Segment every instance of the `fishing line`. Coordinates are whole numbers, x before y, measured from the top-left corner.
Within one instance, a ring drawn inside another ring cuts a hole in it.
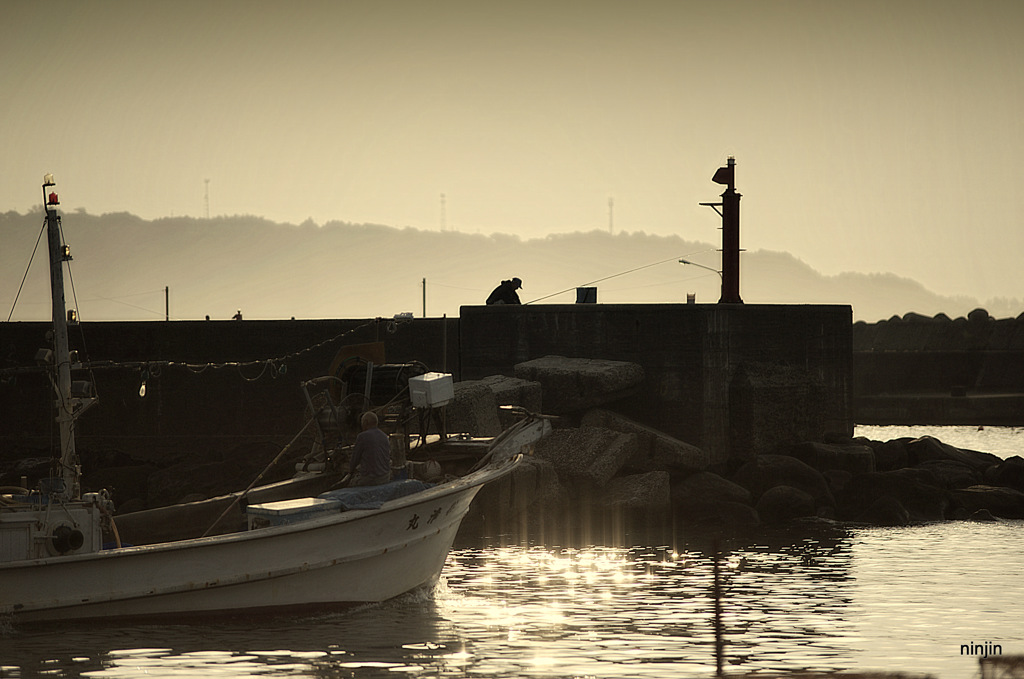
[[[585,284],[574,286],[524,303],[529,304],[571,291],[579,287],[585,287],[607,280],[672,261],[677,261],[680,259],[715,250],[713,248],[706,250],[693,252],[673,257],[637,267],[601,278],[595,280]]]
[[[608,288],[607,291],[612,292],[620,292],[647,289],[657,287],[675,286],[686,282],[703,278],[710,277],[711,273],[704,273],[673,280],[668,282],[647,284],[623,288]]]
[[[85,301],[105,301],[118,304],[145,312],[159,317],[165,314],[162,312],[127,302],[121,301],[122,298],[114,298],[99,296],[97,296]],[[149,293],[141,293],[131,296],[139,296],[143,294],[163,294],[162,290]],[[174,320],[178,320],[176,317]]]

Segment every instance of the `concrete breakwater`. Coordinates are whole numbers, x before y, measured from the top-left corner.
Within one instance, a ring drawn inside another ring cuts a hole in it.
[[[483,491],[476,508],[502,526],[543,532],[545,524],[562,523],[565,517],[625,517],[658,521],[673,520],[677,525],[750,526],[808,520],[895,526],[954,519],[992,520],[1024,518],[1024,458],[1002,459],[988,453],[958,449],[931,437],[880,442],[848,437],[827,442],[807,441],[781,446],[776,452],[726,464],[716,463],[707,452],[628,418],[615,411],[616,394],[642,378],[640,366],[608,361],[582,361],[553,356],[516,365],[516,378],[495,377],[459,385],[459,390],[473,398],[457,399],[456,408],[488,411],[498,403],[551,404],[544,408],[560,415],[560,426],[510,478]],[[482,414],[470,418],[482,422]]]
[[[943,314],[931,317],[910,313],[871,324],[860,322],[853,325],[853,408],[857,422],[865,424],[953,424],[1018,426],[1024,423],[1024,314],[1016,318],[994,319],[983,309],[976,309],[964,317],[952,319]]]
[[[827,433],[852,434],[850,403],[850,307],[815,305],[613,305],[581,304],[463,307],[458,319],[386,319],[291,321],[191,321],[131,323],[82,323],[71,329],[71,345],[89,369],[76,370],[74,380],[91,380],[100,401],[75,425],[85,476],[141,474],[139,463],[150,465],[145,502],[150,506],[178,500],[179,494],[224,492],[205,481],[219,478],[252,479],[303,425],[306,405],[299,387],[302,381],[336,372],[350,345],[380,344],[386,363],[419,362],[431,370],[451,372],[459,382],[497,375],[513,377],[516,365],[550,355],[631,363],[642,367],[641,381],[618,394],[617,411],[635,421],[706,451],[715,465],[771,451],[781,442],[820,439]],[[40,367],[24,373],[47,342],[47,323],[0,323],[0,343],[5,349],[0,370],[6,370],[0,388],[0,473],[11,482],[47,466],[53,439],[52,389]]]
[[[850,307],[759,305],[580,305],[465,307],[459,319],[107,323],[81,324],[72,335],[73,348],[98,365],[91,373],[101,402],[80,421],[78,430],[85,480],[89,487],[112,487],[122,509],[157,506],[192,496],[208,496],[245,487],[305,423],[299,382],[332,372],[346,344],[384,343],[389,363],[414,361],[455,374],[459,390],[480,404],[496,399],[560,415],[559,429],[513,479],[515,492],[504,486],[486,490],[479,506],[491,515],[522,517],[559,516],[565,508],[675,516],[688,522],[753,523],[807,516],[886,523],[956,517],[987,509],[994,516],[1013,516],[1020,499],[1014,459],[1006,463],[932,442],[853,441]],[[0,390],[0,483],[11,484],[46,473],[53,421],[49,383],[40,373],[6,375]],[[6,365],[29,365],[46,340],[47,323],[0,325]],[[450,430],[495,435],[502,424],[496,412],[452,407]],[[995,338],[1006,324],[971,318]],[[601,362],[616,368],[593,372]]]
[[[560,305],[518,308],[466,307],[461,319],[135,323],[92,324],[87,328],[100,404],[83,419],[78,430],[87,486],[112,488],[123,511],[226,492],[247,485],[304,423],[299,381],[332,372],[348,343],[384,343],[388,362],[416,361],[457,374],[457,400],[450,408],[449,430],[493,436],[503,425],[497,404],[514,404],[560,416],[557,431],[509,482],[484,491],[478,510],[487,517],[517,524],[581,512],[677,518],[689,523],[752,524],[807,518],[894,523],[978,516],[1014,517],[1020,508],[1019,457],[1003,462],[989,455],[958,450],[933,440],[878,442],[851,439],[850,308],[723,305]],[[46,474],[52,418],[48,384],[40,374],[18,373],[0,385],[0,484]],[[46,324],[6,324],[1,329],[9,363],[26,364],[45,341]],[[283,466],[266,477],[270,480],[291,471]]]

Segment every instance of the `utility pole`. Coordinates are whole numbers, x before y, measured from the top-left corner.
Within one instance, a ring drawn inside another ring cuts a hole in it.
[[[169,321],[169,286],[165,286],[165,321]]]
[[[425,276],[422,280],[422,296],[423,314],[423,318],[426,318],[426,279]]]

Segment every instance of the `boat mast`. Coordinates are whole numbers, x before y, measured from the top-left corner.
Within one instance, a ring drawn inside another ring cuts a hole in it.
[[[55,384],[57,417],[60,433],[60,475],[64,482],[64,493],[71,499],[77,499],[80,492],[78,481],[78,460],[74,440],[75,401],[72,397],[71,365],[68,336],[63,274],[63,262],[71,258],[61,242],[60,219],[56,212],[59,201],[56,192],[47,190],[55,185],[52,173],[44,176],[43,191],[47,225],[52,306],[52,318],[54,338],[54,365],[57,379]]]

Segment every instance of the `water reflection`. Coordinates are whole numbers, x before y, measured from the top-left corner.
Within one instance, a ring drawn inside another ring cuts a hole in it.
[[[353,676],[353,670],[360,670],[359,676],[395,676],[394,671],[418,674],[422,669],[417,660],[443,654],[444,650],[460,643],[453,623],[440,617],[433,592],[418,592],[378,605],[369,605],[327,615],[298,618],[248,618],[192,625],[93,625],[81,623],[8,629],[0,641],[0,677],[60,676],[77,677],[197,676],[248,677],[254,674],[322,677]]]
[[[712,580],[712,535],[684,537],[676,547],[638,548],[506,548],[460,551],[445,569],[449,592],[438,604],[462,612],[464,633],[478,644],[505,642],[508,647],[495,656],[484,652],[476,669],[488,673],[502,673],[501,667],[515,667],[508,675],[687,676],[711,673],[714,667],[711,590]],[[854,635],[844,615],[849,596],[851,553],[843,532],[795,538],[781,534],[725,541],[727,661],[744,669],[836,669],[846,667]]]
[[[726,656],[730,671],[873,669],[932,673],[944,677],[969,677],[977,667],[977,658],[959,656],[959,643],[1001,642],[1006,653],[1023,651],[1024,587],[1017,578],[1022,566],[1021,521],[989,525],[950,523],[895,529],[763,531],[745,536],[674,534],[650,547],[554,546],[487,544],[460,548],[451,554],[443,580],[434,590],[319,617],[250,619],[192,625],[15,627],[0,634],[0,677],[254,676],[277,675],[317,677],[709,677],[715,669],[711,598],[713,544],[717,538],[724,553]]]

